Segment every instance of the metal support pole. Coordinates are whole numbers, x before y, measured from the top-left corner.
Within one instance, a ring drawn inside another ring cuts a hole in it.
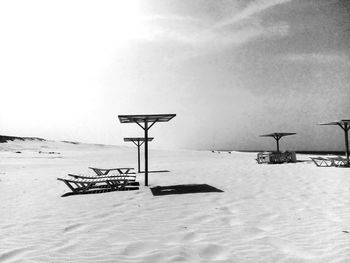
[[[279,147],[279,139],[281,138],[274,138],[276,139],[277,147],[277,152],[279,153],[280,152]]]
[[[137,144],[138,152],[138,173],[142,172],[140,170],[140,143]]]
[[[144,129],[145,133],[144,138],[145,136],[145,150],[144,148],[145,154],[144,152],[145,160],[145,186],[148,186],[148,121],[149,120],[145,119]]]
[[[346,150],[347,166],[349,166],[350,165],[349,158],[349,149],[348,134],[349,128],[347,123],[344,124],[345,140]]]

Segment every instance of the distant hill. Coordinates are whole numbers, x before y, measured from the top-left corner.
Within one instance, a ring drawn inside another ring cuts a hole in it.
[[[46,141],[46,140],[41,138],[35,137],[22,137],[10,136],[0,135],[0,143],[4,143],[10,141],[19,140],[24,141],[29,140],[34,141],[32,140],[42,141]]]

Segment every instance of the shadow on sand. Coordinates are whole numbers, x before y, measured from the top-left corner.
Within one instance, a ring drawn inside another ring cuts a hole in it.
[[[82,195],[93,194],[97,194],[111,192],[130,191],[135,190],[139,190],[139,182],[135,182],[133,183],[122,190],[114,189],[109,188],[109,187],[104,185],[100,186],[96,186],[94,189],[84,192],[69,192],[62,195],[61,197],[65,197],[75,195]]]
[[[181,194],[203,193],[210,192],[223,192],[223,191],[212,186],[205,184],[190,184],[186,185],[178,185],[164,186],[160,186],[152,187],[151,190],[153,195],[156,196],[168,195]]]
[[[153,171],[148,171],[148,173],[166,173],[171,171],[168,170],[157,170]],[[144,171],[140,171],[140,173],[146,173]]]

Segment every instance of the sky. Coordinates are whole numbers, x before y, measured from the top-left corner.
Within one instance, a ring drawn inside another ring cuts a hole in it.
[[[102,0],[20,1],[0,1],[0,88],[1,92],[0,115],[0,133],[5,135],[42,137],[47,139],[123,145],[123,137],[143,136],[143,131],[135,124],[119,124],[117,114],[149,114],[176,113],[176,117],[168,123],[158,123],[151,128],[150,133],[155,139],[152,146],[164,148],[252,150],[275,149],[274,139],[258,137],[259,135],[274,132],[297,132],[295,136],[281,139],[281,150],[344,150],[344,135],[341,128],[315,125],[318,123],[350,118],[350,9],[345,0],[150,0],[106,1]]]

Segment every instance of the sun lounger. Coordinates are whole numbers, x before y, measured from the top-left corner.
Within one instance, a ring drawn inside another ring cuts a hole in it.
[[[135,174],[134,169],[135,168],[113,168],[109,169],[101,168],[89,167],[89,169],[91,169],[99,176],[104,176],[110,174],[108,173],[112,171],[116,171],[120,174]]]
[[[335,166],[334,160],[330,159],[332,158],[315,157],[310,157],[310,159],[314,162],[316,166],[321,167],[330,167]]]
[[[291,152],[287,151],[285,152],[261,152],[257,154],[257,159],[256,159],[259,164],[264,163],[272,164],[289,163],[293,163],[297,162],[295,152]]]
[[[259,164],[264,163],[270,163],[270,155],[273,153],[269,152],[259,152],[257,155],[257,159],[256,159]]]
[[[104,175],[100,176],[96,175],[91,175],[73,174],[69,174],[67,175],[75,178],[90,179],[96,179],[107,178],[105,179],[112,178],[112,179],[114,178],[131,181],[135,181],[136,177],[136,175],[134,174],[118,174]]]
[[[115,190],[125,190],[129,182],[128,180],[112,177],[108,178],[89,179],[85,178],[57,178],[57,180],[63,181],[72,191],[74,193],[85,193],[92,189],[97,188],[109,188]]]
[[[344,158],[340,156],[336,157],[328,157],[327,159],[331,160],[332,161],[334,166],[339,167],[343,166],[347,166],[347,159]]]

